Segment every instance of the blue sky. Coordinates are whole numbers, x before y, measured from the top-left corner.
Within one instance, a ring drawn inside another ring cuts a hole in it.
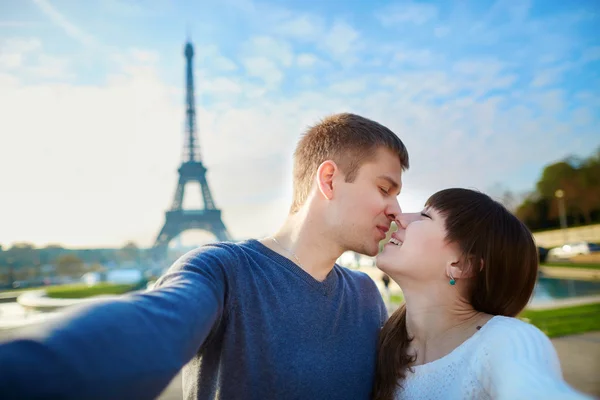
[[[600,146],[599,122],[600,110],[600,7],[596,1],[470,1],[423,2],[385,1],[318,1],[262,2],[247,0],[183,2],[104,0],[82,2],[53,0],[17,1],[0,0],[0,170],[2,174],[0,244],[7,246],[16,241],[31,241],[37,244],[60,243],[69,246],[119,246],[131,239],[145,247],[153,243],[173,198],[183,143],[184,58],[183,47],[188,34],[194,43],[199,135],[210,186],[228,228],[236,238],[265,236],[277,228],[285,216],[291,194],[291,153],[302,129],[332,112],[352,111],[377,120],[392,128],[408,146],[412,165],[404,179],[405,188],[399,199],[405,210],[416,210],[432,192],[448,186],[472,187],[497,195],[504,187],[519,193],[532,189],[544,166],[569,155],[587,156]],[[183,237],[190,244],[210,238],[197,232]],[[198,206],[200,195],[196,193],[185,201],[186,208]]]

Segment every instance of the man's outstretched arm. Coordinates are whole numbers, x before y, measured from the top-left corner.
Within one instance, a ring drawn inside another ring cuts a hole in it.
[[[221,247],[190,254],[180,260],[159,280],[157,289],[150,292],[126,296],[121,299],[89,305],[71,312],[45,327],[42,333],[31,335],[0,345],[0,391],[2,399],[23,398],[61,398],[144,399],[157,397],[184,365],[192,358],[204,341],[223,309],[226,287],[223,264],[231,261],[231,254]]]

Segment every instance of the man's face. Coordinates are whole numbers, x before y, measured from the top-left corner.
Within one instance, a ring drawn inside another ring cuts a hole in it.
[[[335,203],[332,208],[331,222],[335,229],[341,245],[345,252],[349,250],[372,256],[377,255],[379,248],[379,242],[384,239],[392,221],[401,211],[397,199],[401,186],[402,168],[398,156],[387,148],[382,148],[377,151],[375,158],[361,166],[353,183],[344,182],[343,175],[335,180]]]

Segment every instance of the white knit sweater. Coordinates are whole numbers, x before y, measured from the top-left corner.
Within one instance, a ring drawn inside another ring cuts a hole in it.
[[[559,360],[552,344],[545,334],[534,326],[515,318],[495,316],[470,338],[464,342],[449,354],[435,361],[414,367],[412,372],[408,371],[406,380],[401,383],[402,387],[396,391],[395,399],[500,399],[504,400],[529,399],[592,399],[574,390],[563,380]]]

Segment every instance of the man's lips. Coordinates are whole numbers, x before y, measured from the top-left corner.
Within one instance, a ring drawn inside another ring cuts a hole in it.
[[[384,226],[378,225],[377,228],[381,233],[382,235],[382,237],[384,237],[386,236],[388,231],[389,231],[389,227],[388,226]]]

